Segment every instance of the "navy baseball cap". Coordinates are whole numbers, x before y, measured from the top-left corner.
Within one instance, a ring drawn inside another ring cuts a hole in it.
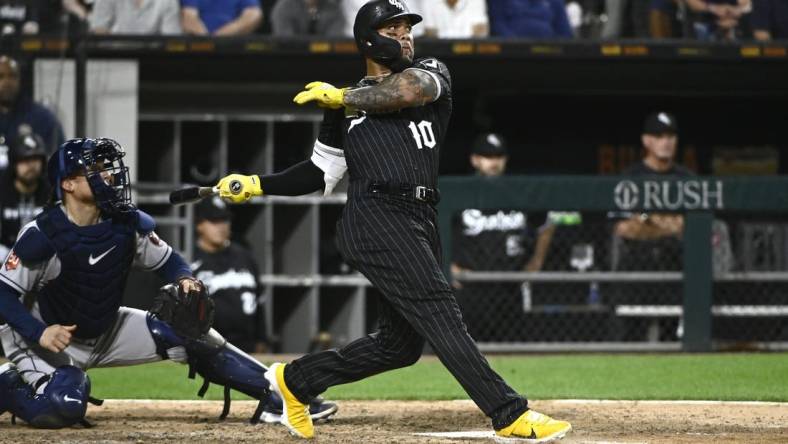
[[[203,200],[198,204],[196,205],[195,218],[197,222],[207,220],[216,222],[221,221],[230,221],[232,218],[232,214],[223,200],[217,196]]]
[[[489,157],[507,156],[508,152],[505,139],[497,133],[483,133],[477,137],[472,147],[472,153],[482,156]]]
[[[678,125],[675,116],[666,112],[657,112],[649,115],[644,122],[643,134],[655,135],[666,134],[678,134]]]

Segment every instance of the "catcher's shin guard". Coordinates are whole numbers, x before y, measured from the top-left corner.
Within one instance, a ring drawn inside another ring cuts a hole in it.
[[[149,314],[147,318],[147,324],[157,346],[158,352],[163,358],[189,364],[189,377],[194,379],[195,373],[204,378],[204,383],[197,394],[203,397],[211,382],[224,387],[225,405],[220,418],[225,419],[229,412],[230,402],[230,389],[234,389],[260,401],[258,408],[251,420],[252,423],[257,423],[270,396],[269,382],[263,376],[267,368],[256,360],[226,341],[220,334],[213,329],[198,339],[183,339],[166,323]]]
[[[49,377],[39,380],[39,385],[49,381],[42,394],[37,394],[35,388],[24,382],[13,364],[8,363],[0,367],[0,413],[5,410],[36,428],[58,429],[81,423],[87,425],[84,419],[89,401],[90,382],[86,373],[77,367],[69,366],[58,367]]]

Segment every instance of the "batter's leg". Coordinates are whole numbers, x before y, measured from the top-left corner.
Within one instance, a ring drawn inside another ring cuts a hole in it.
[[[346,211],[339,231],[340,247],[346,259],[367,277],[383,293],[385,298],[419,335],[428,341],[442,362],[486,415],[490,416],[496,430],[509,425],[527,409],[527,400],[509,387],[497,373],[493,371],[466,330],[458,307],[436,257],[434,225],[390,210],[386,206],[373,203],[355,211]],[[312,381],[321,381],[326,377],[323,373],[316,371],[310,374],[303,372],[301,385],[308,387]],[[291,376],[285,368],[285,377],[289,385]],[[308,356],[296,361],[313,359]],[[348,205],[365,205],[352,202]]]
[[[323,392],[329,387],[352,382],[386,371],[411,365],[417,361],[421,355],[425,341],[395,309],[385,300],[381,300],[379,308],[379,330],[354,341],[340,349],[324,351],[307,355],[294,361],[285,368],[285,377],[292,392],[304,403]]]

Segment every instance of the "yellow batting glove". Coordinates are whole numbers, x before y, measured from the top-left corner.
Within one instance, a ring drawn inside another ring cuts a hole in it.
[[[221,179],[216,187],[219,191],[219,196],[226,201],[233,203],[242,203],[247,201],[254,196],[263,196],[263,191],[260,182],[259,176],[255,175],[249,175],[231,174]]]
[[[345,91],[349,88],[337,88],[328,83],[322,82],[313,82],[306,85],[305,90],[294,97],[294,102],[301,105],[311,101],[316,101],[319,106],[334,109],[338,109],[344,107],[344,97]]]

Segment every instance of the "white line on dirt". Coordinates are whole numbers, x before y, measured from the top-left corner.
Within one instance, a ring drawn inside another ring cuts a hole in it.
[[[625,403],[655,405],[703,405],[726,406],[755,406],[788,407],[788,403],[784,402],[739,401],[722,401],[700,400],[599,400],[577,399],[562,399],[558,400],[543,400],[547,402],[578,404],[616,404]]]
[[[413,435],[434,438],[457,439],[495,439],[495,432],[489,431],[473,431],[451,432],[429,433],[413,433]],[[608,441],[590,441],[581,441],[577,444],[648,444],[645,442],[630,442]]]
[[[581,441],[577,443],[580,444],[647,444],[647,442],[631,442],[609,441]]]
[[[418,436],[441,438],[460,439],[492,439],[496,436],[493,431],[488,430],[486,431],[470,431],[450,432],[428,433],[413,433],[413,435]]]
[[[695,400],[600,400],[578,399],[559,399],[557,400],[528,400],[532,403],[547,402],[573,404],[620,404],[624,403],[633,404],[660,405],[703,405],[726,406],[758,406],[781,407],[788,408],[788,402],[771,402],[749,401],[717,401]],[[210,402],[222,403],[222,401],[204,400],[173,400],[151,399],[106,399],[110,402],[125,403],[177,402],[182,403],[192,403],[196,404]],[[454,400],[453,402],[464,404],[474,405],[471,400]],[[246,400],[233,402],[240,402],[257,403],[257,401]]]

